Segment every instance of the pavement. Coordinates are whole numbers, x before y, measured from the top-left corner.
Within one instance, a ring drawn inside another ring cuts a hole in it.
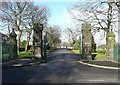
[[[55,51],[55,52],[48,56],[48,60],[47,63],[38,63],[35,65],[28,66],[24,66],[20,68],[2,68],[2,80],[3,84],[6,83],[88,83],[88,85],[90,85],[90,83],[104,83],[104,84],[101,85],[106,85],[105,83],[110,83],[108,85],[115,85],[119,83],[118,78],[118,70],[114,69],[105,69],[87,65],[80,63],[80,61],[79,57],[74,54],[70,51],[66,49],[59,49]],[[85,63],[87,62],[82,62]]]

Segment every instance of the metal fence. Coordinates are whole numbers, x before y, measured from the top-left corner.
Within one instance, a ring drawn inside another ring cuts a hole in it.
[[[114,61],[119,62],[120,60],[120,44],[115,44],[114,49]]]

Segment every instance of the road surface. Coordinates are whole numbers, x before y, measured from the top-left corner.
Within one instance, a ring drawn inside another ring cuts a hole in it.
[[[59,49],[55,51],[50,57],[52,57],[49,62],[40,64],[36,66],[31,66],[19,67],[3,68],[2,71],[2,82],[5,83],[114,83],[118,82],[118,70],[113,70],[97,68],[84,65],[79,63],[79,57],[74,54],[70,51],[66,49]]]

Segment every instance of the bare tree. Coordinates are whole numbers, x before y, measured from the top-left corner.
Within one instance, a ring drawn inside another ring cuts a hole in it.
[[[29,45],[30,37],[34,24],[38,23],[41,24],[41,23],[46,25],[47,24],[48,14],[48,8],[44,6],[37,6],[35,5],[31,2],[26,2],[20,1],[22,2],[2,2],[2,6],[0,8],[1,13],[0,11],[0,13],[1,17],[0,17],[3,24],[4,25],[8,24],[6,25],[8,25],[8,28],[9,34],[12,27],[13,28],[18,32],[18,53],[19,51],[21,41],[21,37],[24,30],[27,34],[27,41],[26,46],[25,48],[27,52],[27,46]]]
[[[60,45],[61,42],[60,37],[60,31],[61,33],[60,28],[59,26],[51,26],[53,27],[49,27],[44,31],[49,35],[47,37],[48,41],[48,45],[55,48],[59,45]]]
[[[18,40],[17,38],[18,42],[18,53],[19,51],[20,45],[22,33],[24,29],[23,25],[22,27],[22,22],[23,24],[27,16],[24,15],[26,15],[26,11],[29,7],[29,3],[27,2],[2,2],[1,11],[2,11],[1,14],[2,17],[1,18],[3,22],[5,22],[17,31],[18,31]],[[9,27],[9,31],[10,33],[10,29]]]
[[[77,40],[78,34],[79,36],[80,31],[77,30],[79,29],[77,29],[68,28],[64,31],[67,32],[69,37],[69,41],[71,45],[72,46]]]
[[[69,11],[70,15],[71,14],[73,18],[74,19],[80,22],[85,22],[87,21],[91,23],[92,27],[92,32],[96,33],[97,32],[100,30],[104,30],[105,33],[103,34],[107,33],[105,34],[107,35],[108,32],[112,30],[115,31],[119,31],[115,29],[117,26],[117,24],[116,24],[118,21],[118,9],[115,4],[115,2],[100,2],[94,1],[96,2],[86,2],[82,4],[80,3],[82,2],[79,2],[74,5],[73,6]],[[107,36],[106,38],[106,44],[107,42]],[[105,35],[102,35],[102,36],[106,36]]]
[[[28,13],[29,16],[28,17],[26,23],[24,23],[24,24],[27,29],[26,28],[27,36],[27,42],[25,47],[25,51],[27,51],[27,47],[28,47],[31,35],[32,31],[35,27],[33,27],[37,24],[44,24],[44,28],[47,24],[47,21],[49,17],[49,11],[47,7],[43,6],[38,6],[33,4],[29,4],[31,5],[28,7],[30,7]]]

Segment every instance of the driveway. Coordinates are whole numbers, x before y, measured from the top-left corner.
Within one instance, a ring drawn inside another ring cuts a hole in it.
[[[112,83],[119,83],[118,82],[118,70],[113,70],[97,68],[84,65],[79,63],[79,57],[74,54],[70,51],[66,49],[59,49],[54,52],[54,53],[49,56],[51,58],[47,63],[43,63],[35,66],[15,67],[9,68],[3,68],[2,71],[3,71],[2,76],[2,82],[5,83],[111,83],[111,84],[108,85],[113,85]]]

